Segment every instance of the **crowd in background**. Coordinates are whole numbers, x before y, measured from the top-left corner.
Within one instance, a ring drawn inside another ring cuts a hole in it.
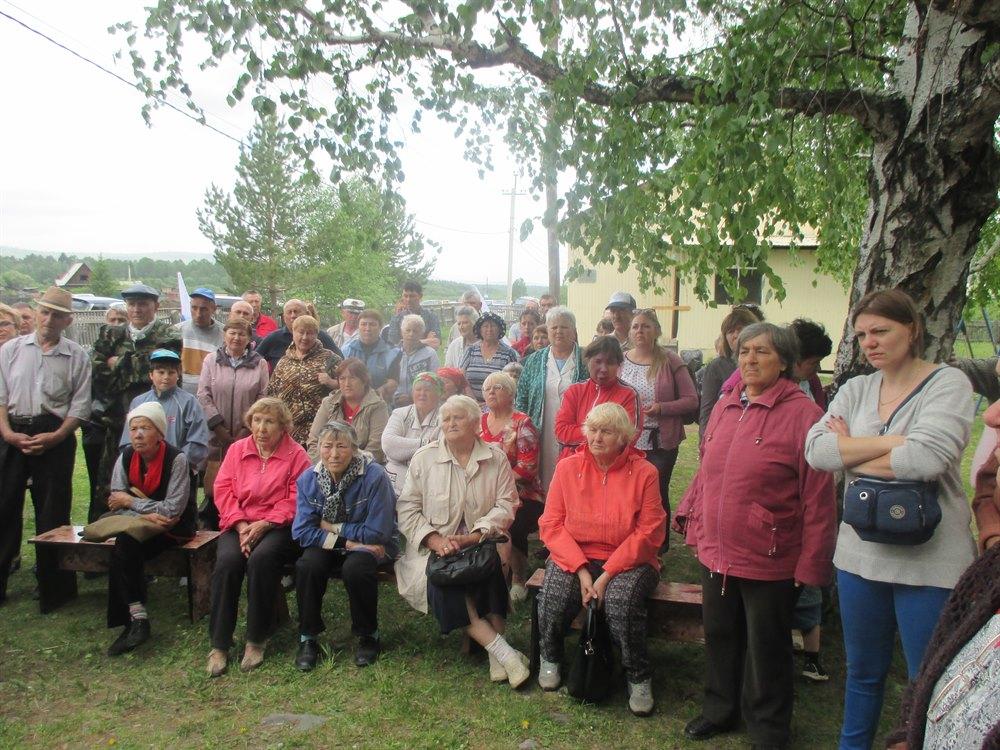
[[[220,323],[213,289],[193,290],[190,318],[177,326],[156,318],[160,294],[142,283],[125,289],[89,353],[64,335],[73,318],[70,294],[54,286],[27,308],[0,308],[0,604],[19,565],[25,491],[30,485],[38,534],[69,523],[77,427],[81,431],[91,490],[85,538],[115,540],[108,582],[108,627],[122,627],[107,653],[115,657],[151,639],[144,563],[206,528],[220,532],[212,583],[208,674],[219,678],[228,668],[244,581],[248,596],[243,671],[262,665],[283,577],[296,589],[300,636],[294,664],[307,672],[322,658],[323,600],[331,574],[345,585],[358,667],[379,659],[378,574],[393,571],[399,593],[416,611],[432,614],[444,634],[458,629],[487,652],[490,679],[519,687],[529,679],[528,659],[505,638],[507,615],[528,593],[529,541],[537,533],[545,572],[538,600],[540,687],[553,691],[565,682],[563,637],[582,606],[600,604],[623,669],[630,711],[642,717],[654,710],[645,602],[656,588],[671,528],[691,548],[700,565],[706,666],[702,710],[684,729],[691,741],[704,741],[743,725],[755,748],[789,745],[796,673],[816,682],[829,679],[820,658],[823,603],[836,591],[847,658],[841,749],[872,747],[898,631],[910,680],[894,747],[985,747],[1000,741],[1000,544],[996,454],[983,455],[971,509],[958,472],[975,416],[972,382],[996,393],[1000,370],[976,376],[923,359],[924,327],[914,301],[896,289],[873,293],[856,302],[849,321],[872,373],[848,379],[834,394],[818,372],[834,345],[822,326],[803,318],[776,326],[754,305],[734,305],[722,322],[714,359],[698,370],[666,344],[655,309],[639,309],[628,291],[612,294],[596,333],[578,331],[575,313],[548,294],[529,302],[515,322],[489,311],[474,290],[461,296],[450,332],[422,302],[421,284],[408,281],[389,320],[357,298],[344,299],[338,324],[324,330],[312,303],[290,298],[277,321],[263,313],[261,294],[249,290]],[[473,584],[449,585],[428,576],[428,563],[494,544],[499,565]],[[697,422],[698,468],[688,488],[670,488],[679,446]],[[803,635],[802,667],[795,669],[792,629]],[[988,436],[1000,429],[1000,406],[985,413]],[[54,579],[73,573],[39,569]]]

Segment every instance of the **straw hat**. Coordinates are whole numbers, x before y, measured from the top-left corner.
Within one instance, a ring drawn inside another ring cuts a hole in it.
[[[51,286],[46,291],[41,298],[36,300],[36,305],[47,307],[58,312],[73,313],[72,304],[72,296],[70,292],[55,286]]]

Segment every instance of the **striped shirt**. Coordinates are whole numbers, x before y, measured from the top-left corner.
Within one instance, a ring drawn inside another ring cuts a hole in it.
[[[33,332],[8,341],[0,350],[0,406],[6,406],[9,416],[34,417],[49,413],[61,419],[71,417],[86,419],[91,413],[91,366],[87,354],[79,344],[63,336],[49,352],[44,352]]]
[[[197,326],[191,321],[185,321],[178,326],[182,338],[183,346],[181,357],[183,376],[181,384],[184,390],[193,395],[197,393],[199,379],[205,357],[216,351],[224,344],[224,337],[222,327],[217,321],[213,320],[210,326],[203,328]]]
[[[482,351],[482,341],[477,341],[466,348],[462,361],[461,368],[465,373],[471,389],[477,401],[483,402],[482,386],[487,376],[494,372],[500,372],[507,364],[518,361],[518,353],[511,347],[501,341],[492,358],[488,362],[484,359]]]

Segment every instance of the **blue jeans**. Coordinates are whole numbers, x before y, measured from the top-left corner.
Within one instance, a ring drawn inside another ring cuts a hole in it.
[[[899,630],[910,681],[914,680],[919,670],[927,644],[951,590],[945,588],[876,582],[838,569],[837,573],[840,607],[847,660],[847,673],[843,724],[840,741],[840,750],[868,750],[872,744],[882,708],[885,681],[892,661],[897,626]]]

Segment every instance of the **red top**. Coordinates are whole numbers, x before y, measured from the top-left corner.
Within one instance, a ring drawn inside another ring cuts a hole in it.
[[[519,497],[522,501],[544,502],[544,496],[538,478],[540,445],[539,435],[529,416],[515,410],[507,427],[500,433],[495,435],[488,429],[488,413],[481,416],[481,438],[486,442],[499,444],[507,456],[514,473]]]
[[[360,406],[356,408],[352,408],[347,401],[346,398],[341,398],[341,407],[344,418],[347,423],[351,424],[354,418],[360,410]]]
[[[547,495],[545,510],[539,521],[539,537],[550,552],[552,561],[566,572],[575,572],[590,560],[605,560],[604,570],[610,577],[647,563],[659,571],[658,552],[666,534],[666,517],[660,496],[658,473],[654,466],[644,459],[644,452],[628,446],[607,471],[601,471],[585,444],[577,451],[557,464]]]
[[[609,386],[601,387],[592,378],[572,385],[565,391],[562,403],[556,415],[554,430],[556,438],[562,447],[560,455],[561,460],[572,454],[578,447],[585,443],[582,427],[587,415],[594,406],[602,403],[611,402],[623,406],[638,430],[642,421],[640,398],[636,390],[621,380],[617,380]]]
[[[511,347],[516,350],[522,359],[525,357],[525,353],[531,342],[531,336],[525,336],[512,343]]]
[[[260,338],[262,338],[279,329],[276,321],[268,315],[261,313],[254,327],[255,334]]]
[[[280,526],[290,524],[296,512],[296,480],[311,465],[305,450],[286,433],[269,459],[262,459],[252,436],[237,441],[230,446],[217,475],[214,486],[214,501],[219,511],[219,529],[225,531],[241,521],[267,520]]]

